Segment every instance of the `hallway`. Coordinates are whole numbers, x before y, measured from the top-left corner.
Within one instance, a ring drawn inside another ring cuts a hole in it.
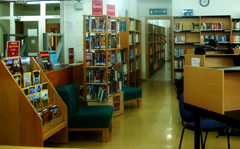
[[[124,115],[113,118],[113,130],[110,134],[110,139],[109,143],[101,143],[101,132],[73,132],[69,133],[69,144],[63,145],[47,144],[46,146],[56,147],[83,148],[125,149],[177,149],[178,147],[182,130],[181,118],[179,112],[178,101],[176,98],[176,93],[175,86],[169,81],[170,77],[168,77],[170,64],[166,63],[165,67],[154,75],[149,81],[144,81],[141,87],[142,89],[142,108],[137,108],[136,102],[125,104],[125,111]],[[219,134],[216,132],[210,132],[206,144],[206,149],[227,149],[227,136],[215,137]],[[186,130],[183,140],[182,149],[194,149],[194,134],[192,131]],[[232,149],[239,149],[239,137],[232,137],[231,135],[230,140]],[[162,81],[164,77],[167,81]]]

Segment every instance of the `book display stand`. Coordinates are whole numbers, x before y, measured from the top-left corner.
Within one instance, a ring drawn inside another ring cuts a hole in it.
[[[67,114],[67,108],[61,98],[58,94],[53,86],[39,66],[35,60],[36,59],[31,58],[31,71],[40,70],[40,83],[47,82],[48,84],[48,99],[49,101],[48,106],[38,110],[35,109],[22,90],[22,89],[14,79],[12,75],[8,69],[5,65],[3,61],[0,61],[0,70],[1,68],[0,79],[1,84],[0,91],[0,106],[1,110],[0,115],[1,115],[0,120],[0,144],[4,145],[25,146],[33,146],[44,147],[44,142],[57,143],[68,143],[68,137]],[[37,112],[39,112],[54,105],[58,105],[58,117],[51,121],[43,125],[43,121]]]
[[[120,17],[121,21],[120,22],[120,30],[121,28],[120,36],[121,48],[122,46],[121,54],[124,60],[122,62],[122,71],[124,78],[123,86],[130,86],[135,87],[142,84],[142,59],[141,34],[141,21],[133,18],[125,17]]]
[[[165,28],[160,26],[151,24],[149,22],[148,27],[148,45],[147,58],[149,69],[148,67],[149,72],[148,70],[149,77],[150,77],[160,69],[164,66],[165,56],[165,42],[166,44],[165,37]]]

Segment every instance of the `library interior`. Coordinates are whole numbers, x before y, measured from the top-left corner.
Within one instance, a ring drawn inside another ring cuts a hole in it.
[[[206,148],[213,149],[238,149],[240,138],[240,68],[240,12],[238,8],[240,1],[234,0],[91,0],[0,0],[0,136],[0,148],[50,149],[55,148],[96,148],[143,149],[147,148],[176,149],[202,149]]]

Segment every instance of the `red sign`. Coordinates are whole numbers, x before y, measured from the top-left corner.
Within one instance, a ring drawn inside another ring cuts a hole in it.
[[[18,41],[8,41],[7,44],[7,57],[18,57],[20,52],[20,42]]]
[[[101,0],[92,0],[92,14],[95,15],[102,15],[103,13],[103,1]]]
[[[108,3],[107,8],[107,15],[112,16],[110,17],[115,17],[115,5],[109,5]]]

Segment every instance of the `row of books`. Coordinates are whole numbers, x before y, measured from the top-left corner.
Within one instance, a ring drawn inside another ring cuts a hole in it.
[[[223,30],[223,23],[221,22],[217,23],[213,23],[211,22],[209,23],[201,23],[201,30],[204,30],[202,31],[207,30],[207,31],[209,30],[212,31],[210,30],[215,31]]]
[[[121,53],[116,53],[118,54],[113,53],[111,54],[112,56],[112,63],[117,63],[121,62]]]
[[[130,54],[129,58],[132,59],[134,58],[134,50],[132,49],[130,49],[129,54]]]
[[[90,52],[86,52],[86,66],[106,66],[106,53],[96,52],[97,53]],[[108,55],[108,60],[107,64],[110,65],[110,52]]]
[[[28,87],[32,85],[35,85],[40,84],[40,70],[36,70],[32,72],[26,72],[22,74],[24,75],[20,74],[17,74],[13,75],[13,77],[17,83],[21,88],[24,87],[22,88]]]
[[[220,43],[229,43],[230,41],[230,36],[228,35],[218,35],[212,34],[214,35],[201,35],[201,39],[204,39],[204,43],[209,43],[209,40],[214,39],[212,40],[216,40]],[[203,43],[202,40],[201,43]]]
[[[4,60],[4,63],[11,73],[12,75],[21,74],[28,72],[32,71],[31,70],[31,61],[30,57],[23,57],[21,58],[16,58],[12,59]]]
[[[102,83],[106,82],[107,74],[106,75],[106,70],[104,69],[101,70],[101,69],[97,70],[88,70],[86,71],[87,83]]]
[[[232,42],[240,42],[240,34],[238,35],[232,35]]]
[[[106,87],[104,86],[99,86],[87,85],[87,100],[96,100],[97,98],[97,101],[101,102],[106,101],[107,94]],[[108,85],[108,96],[111,96],[110,91],[110,85]]]
[[[232,28],[235,29],[240,29],[240,21],[233,21],[232,24]]]
[[[174,31],[182,31],[183,29],[183,23],[174,23]]]
[[[184,64],[184,60],[175,60],[174,63],[175,61],[174,65],[175,63],[174,67],[175,66],[174,68],[177,69],[183,69]]]
[[[174,39],[175,43],[184,43],[186,39],[186,37],[184,36],[175,36]]]
[[[176,72],[174,73],[175,79],[181,79],[183,76],[183,72]]]
[[[104,18],[97,17],[93,19],[89,18],[91,19],[86,19],[86,32],[104,32],[106,28],[106,19]],[[109,20],[108,25],[110,31],[111,29],[111,20]]]
[[[86,37],[86,48],[89,49],[105,49],[106,47],[106,35],[96,35],[92,36]],[[108,44],[108,45],[110,49],[112,45],[110,41],[113,37],[109,37]],[[114,43],[116,47],[116,43],[115,44],[113,40],[113,45],[114,47]],[[114,41],[116,42],[116,40]]]
[[[58,107],[58,105],[52,105],[54,106],[45,109],[44,108],[42,112],[38,112],[39,116],[41,117],[43,121],[43,125],[48,124],[46,123],[50,122],[55,119],[59,116]]]
[[[186,49],[180,48],[174,48],[174,56],[177,57],[184,56],[185,50]]]
[[[48,94],[48,89],[44,89],[46,90],[41,90],[40,92],[36,92],[32,94],[26,95],[26,96],[31,103],[37,111],[38,110],[42,108],[47,107],[49,105]],[[23,89],[23,92],[27,92],[27,89]],[[29,88],[29,92],[31,92],[30,90],[33,88]]]

